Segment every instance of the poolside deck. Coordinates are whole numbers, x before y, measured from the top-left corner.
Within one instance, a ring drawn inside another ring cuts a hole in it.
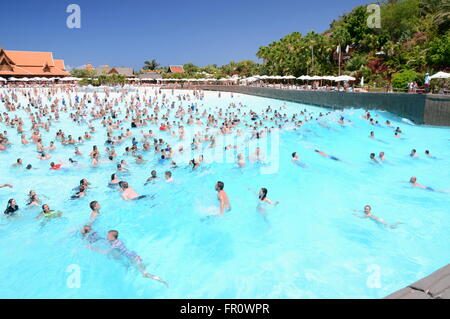
[[[450,299],[450,263],[424,278],[412,284],[385,297],[385,299]]]

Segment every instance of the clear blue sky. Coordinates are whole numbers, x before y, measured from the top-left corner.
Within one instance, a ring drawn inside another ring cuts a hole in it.
[[[311,29],[321,33],[328,28],[331,21],[358,5],[370,3],[370,0],[232,0],[225,1],[209,0],[160,1],[149,0],[14,0],[3,3],[0,21],[0,47],[11,50],[54,51],[54,57],[64,59],[67,65],[74,67],[90,63],[94,65],[129,66],[140,69],[145,60],[155,58],[163,65],[192,62],[198,65],[215,64],[221,65],[229,62],[249,59],[257,61],[256,52],[260,46],[269,44],[292,32],[297,31],[304,34]],[[67,16],[66,7],[73,2],[81,7],[81,29],[69,29],[66,25]]]

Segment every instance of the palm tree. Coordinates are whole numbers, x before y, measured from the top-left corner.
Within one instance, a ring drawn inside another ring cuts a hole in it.
[[[145,64],[143,68],[145,70],[155,70],[161,65],[155,60],[157,59],[153,59],[150,61],[145,61],[144,64]]]
[[[437,7],[437,12],[433,15],[433,19],[439,29],[444,30],[448,27],[450,19],[450,0],[441,0],[438,6]]]

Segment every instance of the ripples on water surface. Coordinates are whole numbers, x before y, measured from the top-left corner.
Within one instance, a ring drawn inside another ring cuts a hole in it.
[[[143,154],[149,162],[141,166],[134,164],[131,157],[121,156],[127,143],[117,147],[118,158],[129,161],[132,174],[125,178],[138,193],[154,195],[154,199],[144,199],[137,202],[124,202],[117,193],[106,187],[116,162],[91,169],[87,155],[95,143],[104,155],[105,131],[98,126],[94,139],[79,147],[84,156],[78,160],[84,167],[58,171],[48,171],[49,162],[36,159],[35,145],[22,146],[15,130],[0,124],[14,144],[13,148],[1,153],[0,183],[12,183],[14,188],[0,188],[0,204],[6,206],[8,198],[16,198],[20,207],[19,218],[0,218],[0,274],[0,297],[7,298],[324,298],[380,298],[415,281],[448,263],[450,243],[450,195],[411,188],[405,181],[415,174],[418,182],[436,189],[450,190],[450,129],[408,125],[389,113],[372,112],[383,127],[375,127],[359,117],[364,114],[363,108],[333,112],[323,120],[330,128],[323,127],[314,122],[308,123],[301,129],[281,131],[279,142],[279,170],[273,174],[261,174],[260,167],[248,163],[245,169],[236,169],[233,163],[210,163],[195,172],[186,167],[189,156],[176,160],[181,167],[173,170],[174,184],[159,182],[143,186],[153,168],[161,178],[168,168],[158,164],[152,153]],[[154,281],[142,278],[134,268],[88,249],[79,236],[79,228],[87,222],[90,214],[89,203],[94,199],[102,204],[101,215],[93,226],[102,236],[108,229],[117,229],[126,245],[142,257],[149,271],[169,281],[172,286],[168,289]],[[225,107],[232,102],[245,104],[242,109],[259,111],[269,105],[289,115],[305,108],[316,114],[330,112],[321,108],[250,96],[224,93],[220,99],[212,92],[206,92],[204,101],[196,101],[199,107]],[[26,192],[33,188],[51,208],[65,212],[63,217],[43,223],[35,218],[40,208],[26,208]],[[217,180],[224,181],[233,210],[221,218],[205,216],[217,202],[214,185]],[[53,125],[50,133],[43,132],[46,147],[60,128],[76,137],[87,131],[87,126],[76,126],[61,112],[61,122]],[[257,197],[248,188],[256,189],[268,187],[270,199],[281,201],[278,206],[268,210],[267,221],[256,211]],[[397,229],[390,229],[352,215],[354,209],[362,209],[365,204],[371,204],[373,213],[389,223],[403,222]],[[69,201],[72,190],[84,176],[94,185],[85,198]],[[81,288],[67,288],[68,268],[73,263],[81,268]],[[67,161],[73,154],[73,146],[61,146],[58,141],[52,159]],[[405,140],[393,138],[393,129],[383,125],[386,119],[403,129]],[[370,163],[369,154],[384,151],[388,162],[378,165]],[[10,166],[18,157],[40,169],[30,171]],[[332,161],[313,152],[315,147],[342,159],[347,163]],[[295,150],[308,168],[294,166],[289,159]],[[337,122],[341,114],[352,121],[351,125],[341,126]],[[171,143],[174,139],[152,126],[153,131]],[[380,288],[371,288],[371,283],[379,270]],[[407,156],[412,148],[418,149],[419,160]],[[438,159],[425,158],[424,149],[429,149]],[[367,137],[372,129],[381,142]],[[177,101],[170,91],[164,91],[172,101]],[[131,129],[138,138],[141,128]],[[0,102],[0,111],[5,112],[4,105]],[[185,108],[193,102],[183,101]],[[188,91],[175,91],[184,95]]]

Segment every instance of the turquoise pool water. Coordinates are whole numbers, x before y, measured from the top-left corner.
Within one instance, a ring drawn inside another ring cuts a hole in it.
[[[0,217],[0,298],[382,298],[447,264],[450,245],[450,194],[433,192],[412,187],[404,182],[417,175],[418,182],[438,190],[450,190],[450,129],[411,125],[388,113],[371,111],[373,118],[381,123],[381,127],[372,126],[362,117],[364,109],[333,111],[305,105],[237,94],[205,92],[203,100],[180,100],[175,96],[189,92],[164,90],[166,106],[173,102],[184,107],[196,103],[200,113],[205,108],[225,108],[233,103],[247,113],[251,109],[259,113],[268,106],[289,116],[304,109],[314,117],[331,112],[320,120],[321,126],[314,119],[297,130],[284,129],[258,141],[267,159],[266,166],[247,162],[245,168],[239,169],[230,161],[209,161],[214,156],[210,149],[195,151],[195,157],[203,153],[207,163],[194,171],[186,166],[193,154],[175,155],[179,168],[159,164],[153,152],[143,154],[146,163],[138,165],[131,156],[122,155],[129,141],[116,147],[117,161],[108,162],[104,153],[106,133],[99,122],[94,122],[97,129],[93,139],[78,147],[84,156],[77,158],[81,166],[55,171],[49,170],[49,161],[38,161],[35,144],[21,145],[17,131],[0,123],[2,133],[6,130],[13,147],[0,153],[0,184],[9,183],[15,187],[0,189],[0,204],[5,207],[9,198],[15,198],[20,208],[16,218]],[[92,226],[103,237],[109,229],[117,229],[124,243],[143,258],[149,272],[170,282],[169,288],[155,281],[143,278],[137,270],[122,259],[117,260],[89,249],[78,231],[89,221],[89,202],[96,199],[102,206],[100,216]],[[131,174],[122,177],[140,194],[148,194],[154,197],[132,202],[122,200],[119,193],[106,187],[119,159],[126,159]],[[41,130],[45,146],[55,138],[56,130],[62,129],[76,138],[88,130],[87,124],[76,124],[61,112],[61,121],[52,125],[49,133]],[[64,212],[62,217],[43,222],[35,218],[41,208],[26,208],[26,194],[32,188],[50,208]],[[213,184],[222,179],[233,209],[222,217],[207,217],[218,204]],[[402,222],[397,228],[391,229],[353,215],[354,208],[361,210],[365,204],[371,205],[373,213],[389,223]],[[248,188],[257,190],[266,186],[270,200],[281,202],[268,210],[266,219],[257,211],[258,197]],[[82,199],[69,200],[81,178],[87,178],[93,186]],[[74,158],[72,146],[63,146],[58,141],[51,160]],[[167,183],[162,180],[144,186],[153,168],[162,179],[165,170],[172,170],[174,183]],[[130,129],[141,140],[140,130],[151,130],[175,146],[178,140],[152,126]],[[104,162],[94,169],[88,156],[93,145],[98,145]],[[379,165],[371,163],[368,154],[384,151],[387,161]],[[32,170],[11,166],[19,156],[38,169]],[[307,167],[295,166],[291,161],[291,154],[295,150]],[[315,147],[346,162],[337,162],[314,153]],[[240,153],[253,153],[256,144],[238,144]],[[163,103],[163,97],[146,88],[146,95]],[[394,138],[394,128],[401,126],[403,139]],[[127,102],[133,94],[143,97],[144,88],[126,95]],[[337,122],[341,115],[352,122],[342,126]],[[418,159],[408,157],[412,148],[417,149]],[[27,117],[23,109],[9,114]],[[423,155],[427,148],[437,159]],[[28,101],[19,93],[19,100],[24,106]],[[374,131],[377,140],[368,138],[370,131]],[[241,124],[246,137],[251,131]],[[0,101],[0,111],[5,113],[5,105]],[[395,127],[384,125],[387,118]],[[42,92],[44,104],[50,103]],[[191,150],[187,140],[185,150]],[[31,128],[27,119],[25,129]]]

